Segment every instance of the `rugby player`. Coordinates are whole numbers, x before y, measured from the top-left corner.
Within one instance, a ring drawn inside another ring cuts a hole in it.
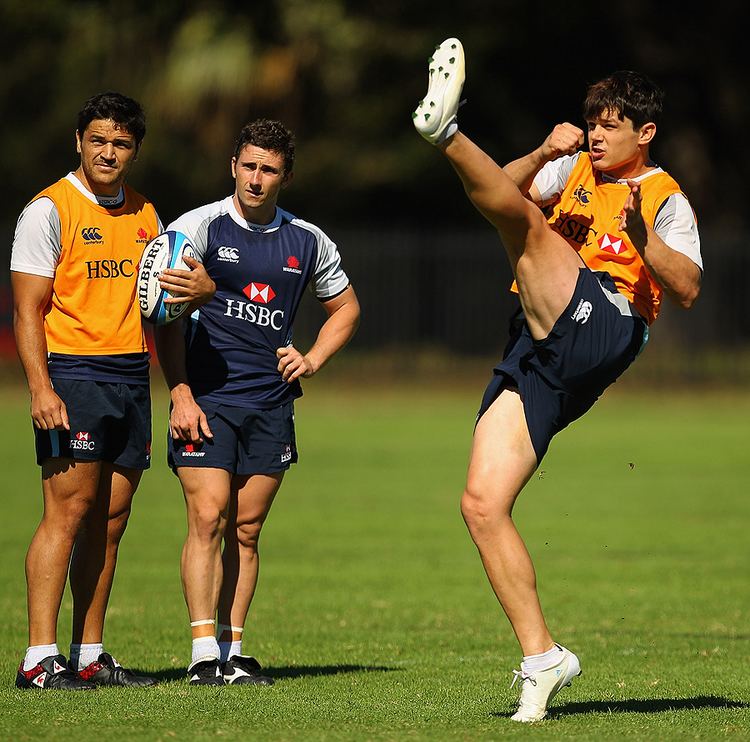
[[[293,401],[302,394],[300,379],[311,377],[351,339],[359,322],[359,305],[335,245],[321,229],[277,207],[278,195],[292,181],[295,149],[292,135],[279,121],[257,120],[242,128],[230,164],[236,186],[233,195],[186,213],[167,227],[185,233],[217,287],[214,298],[193,315],[156,330],[157,351],[171,395],[168,462],[180,479],[187,507],[188,531],[182,555],[181,574],[192,629],[192,655],[187,674],[192,685],[250,684],[269,685],[273,682],[254,658],[241,653],[242,634],[258,576],[258,540],[264,522],[287,469],[297,461]],[[303,293],[309,285],[327,315],[313,346],[304,354],[292,344],[292,325]],[[178,276],[170,285],[171,271],[164,271],[162,286],[179,288]]]
[[[41,467],[44,512],[26,555],[29,645],[15,679],[18,688],[89,690],[99,685],[151,686],[156,678],[139,676],[121,666],[103,646],[104,618],[114,575],[118,546],[126,527],[135,489],[150,460],[151,418],[149,391],[149,361],[136,294],[137,265],[144,245],[162,230],[154,205],[124,183],[136,158],[146,131],[144,111],[135,100],[110,91],[90,98],[79,112],[75,138],[80,166],[33,198],[20,215],[14,238],[11,261],[15,335],[19,356],[28,381],[37,460]],[[68,570],[73,598],[73,615],[70,665],[57,646],[57,620]],[[199,264],[182,283],[182,300],[201,302],[212,294],[213,284]]]
[[[412,115],[417,132],[442,152],[460,177],[469,200],[498,231],[514,274],[521,309],[512,322],[510,341],[480,404],[461,510],[493,589],[514,630],[523,655],[520,671],[513,671],[521,686],[519,707],[512,720],[532,723],[545,717],[549,701],[581,672],[577,656],[553,640],[540,607],[532,561],[510,515],[517,497],[541,461],[554,434],[585,413],[608,386],[616,380],[642,350],[664,294],[686,309],[698,298],[703,270],[695,216],[678,184],[649,155],[664,94],[642,74],[619,71],[590,86],[582,109],[588,136],[588,151],[577,151],[584,144],[584,131],[569,123],[558,124],[538,149],[502,168],[458,129],[457,112],[464,79],[464,54],[459,40],[450,38],[437,47],[429,63],[429,90]]]

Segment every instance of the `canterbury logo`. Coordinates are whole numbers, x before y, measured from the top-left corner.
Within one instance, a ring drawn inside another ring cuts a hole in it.
[[[589,302],[581,299],[576,309],[571,318],[575,321],[581,324],[585,324],[587,322],[591,315],[593,308],[592,304]]]
[[[226,246],[222,246],[217,249],[218,260],[224,262],[239,263],[239,251],[237,248]]]
[[[102,241],[103,239],[98,227],[84,227],[81,231],[81,236],[85,242]]]

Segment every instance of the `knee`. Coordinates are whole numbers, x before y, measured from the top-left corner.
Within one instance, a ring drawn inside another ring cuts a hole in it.
[[[237,541],[239,546],[246,556],[255,557],[258,552],[258,545],[261,528],[261,524],[256,522],[237,524]]]
[[[130,506],[115,513],[110,513],[107,526],[107,540],[110,545],[118,545],[126,529],[130,514]]]
[[[469,482],[464,490],[461,500],[461,512],[468,529],[474,539],[481,538],[483,534],[497,526],[503,518],[509,516],[509,511],[503,507],[501,497],[478,484],[473,484]]]
[[[76,496],[68,499],[60,507],[45,509],[44,518],[60,533],[71,539],[75,539],[85,528],[86,518],[92,510],[94,503],[93,497],[87,496]]]
[[[468,529],[473,532],[473,530],[489,520],[490,514],[490,510],[487,500],[479,489],[467,485],[461,497],[461,512]]]
[[[219,541],[223,535],[226,519],[225,513],[224,513],[214,506],[208,505],[203,505],[192,509],[189,519],[189,537],[206,543]]]

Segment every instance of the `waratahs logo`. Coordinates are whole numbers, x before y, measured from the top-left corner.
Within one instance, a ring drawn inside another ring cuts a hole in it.
[[[283,271],[293,273],[299,275],[303,274],[300,268],[300,261],[296,256],[290,255],[287,259],[287,265],[283,267]]]
[[[142,227],[137,230],[137,236],[136,243],[141,244],[145,244],[149,242],[151,238],[150,234]]]
[[[93,226],[91,227],[86,227],[82,228],[80,233],[83,240],[86,245],[103,244],[104,241],[100,231],[100,227]]]

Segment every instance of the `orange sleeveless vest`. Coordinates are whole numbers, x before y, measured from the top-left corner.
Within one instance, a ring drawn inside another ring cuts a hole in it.
[[[582,151],[559,199],[547,221],[579,254],[588,267],[595,271],[607,271],[612,277],[619,292],[626,296],[650,325],[658,316],[663,292],[625,232],[618,229],[629,190],[627,184],[604,181],[592,166],[589,153]],[[677,182],[665,172],[658,172],[640,180],[644,221],[652,227],[658,210],[668,196],[682,191]]]
[[[136,292],[137,268],[143,248],[150,239],[158,234],[158,218],[152,203],[125,185],[125,203],[117,209],[107,209],[92,202],[64,177],[31,200],[48,197],[56,204],[61,224],[61,252],[54,279],[51,300],[45,311],[44,324],[48,351],[73,355],[106,355],[147,352],[147,348],[142,329],[141,316]]]

